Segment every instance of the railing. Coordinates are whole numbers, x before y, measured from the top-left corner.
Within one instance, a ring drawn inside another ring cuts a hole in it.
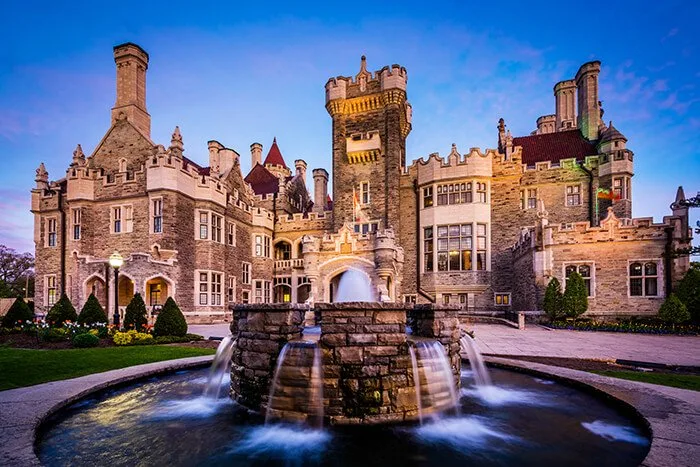
[[[304,268],[303,258],[295,258],[297,259],[281,260],[276,260],[274,265],[276,269],[297,268]]]

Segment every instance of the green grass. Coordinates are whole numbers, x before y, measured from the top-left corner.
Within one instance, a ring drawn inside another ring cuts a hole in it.
[[[594,373],[601,375],[641,382],[667,386],[696,391],[700,391],[700,375],[677,374],[667,373],[644,372],[630,371],[620,371],[609,370],[605,371],[595,371]]]
[[[62,380],[136,365],[181,358],[215,354],[215,350],[189,347],[155,345],[151,346],[115,347],[85,349],[39,350],[8,348],[0,347],[0,390],[4,390],[33,385],[51,381]]]

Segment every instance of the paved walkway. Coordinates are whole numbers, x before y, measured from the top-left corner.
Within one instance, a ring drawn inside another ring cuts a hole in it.
[[[504,325],[476,323],[468,327],[475,330],[476,340],[481,351],[486,354],[516,356],[542,356],[597,359],[626,359],[676,365],[700,366],[700,336],[674,336],[558,330],[551,330],[535,325],[528,325],[524,331]],[[213,325],[190,325],[189,331],[206,337],[215,336],[222,337],[229,334],[229,324],[217,324]]]

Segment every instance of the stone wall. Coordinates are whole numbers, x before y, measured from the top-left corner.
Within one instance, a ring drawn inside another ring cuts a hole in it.
[[[460,332],[459,311],[459,307],[455,306],[437,306],[430,304],[418,304],[409,312],[412,319],[413,328],[412,336],[435,339],[442,344],[447,354],[454,376],[457,389],[459,389],[460,383],[461,366],[460,345],[459,341],[461,336]]]

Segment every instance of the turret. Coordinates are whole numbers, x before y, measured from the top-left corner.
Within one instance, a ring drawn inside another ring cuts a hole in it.
[[[71,162],[71,167],[75,167],[84,166],[86,162],[84,153],[80,144],[79,143],[73,153],[72,164]]]
[[[559,131],[568,129],[572,129],[576,127],[576,113],[575,104],[576,80],[566,80],[558,83],[554,86],[555,104],[555,131]]]
[[[262,145],[258,142],[251,144],[250,148],[251,154],[251,171],[255,166],[257,164],[262,164]]]
[[[305,185],[306,183],[306,175],[307,165],[305,161],[300,159],[294,161],[295,165],[296,175],[300,177],[304,182]]]
[[[217,175],[221,172],[220,165],[220,156],[219,154],[220,150],[224,149],[224,146],[217,141],[211,140],[213,141],[208,141],[209,162],[210,172],[211,175]]]
[[[583,64],[579,69],[575,78],[578,100],[578,115],[577,119],[578,127],[581,131],[584,137],[591,141],[598,139],[598,133],[601,119],[600,114],[598,88],[598,77],[601,67],[600,61],[594,61]]]
[[[49,188],[48,182],[49,180],[48,173],[43,162],[42,162],[36,170],[36,178],[35,176],[36,188],[38,190],[45,190]]]
[[[150,139],[151,120],[146,107],[146,73],[150,56],[139,46],[132,43],[125,43],[114,47],[114,56],[117,72],[116,102],[111,112],[111,123],[115,124],[122,113],[128,121]]]
[[[314,183],[314,195],[313,199],[314,203],[313,210],[315,212],[324,212],[326,207],[328,194],[327,190],[328,178],[328,173],[325,169],[319,168],[312,171]]]
[[[182,157],[184,149],[183,139],[178,126],[176,126],[173,133],[171,137],[170,152],[173,156],[178,157]]]
[[[537,122],[537,129],[534,134],[539,134],[554,133],[556,130],[555,123],[556,119],[555,115],[546,115],[538,118],[536,124]]]
[[[626,148],[627,138],[615,128],[611,120],[610,125],[600,133],[597,149],[601,157],[598,171],[600,187],[609,192],[610,201],[605,199],[599,201],[599,214],[603,213],[611,205],[615,214],[618,218],[632,218],[631,191],[631,179],[634,174],[633,157],[633,152]]]

